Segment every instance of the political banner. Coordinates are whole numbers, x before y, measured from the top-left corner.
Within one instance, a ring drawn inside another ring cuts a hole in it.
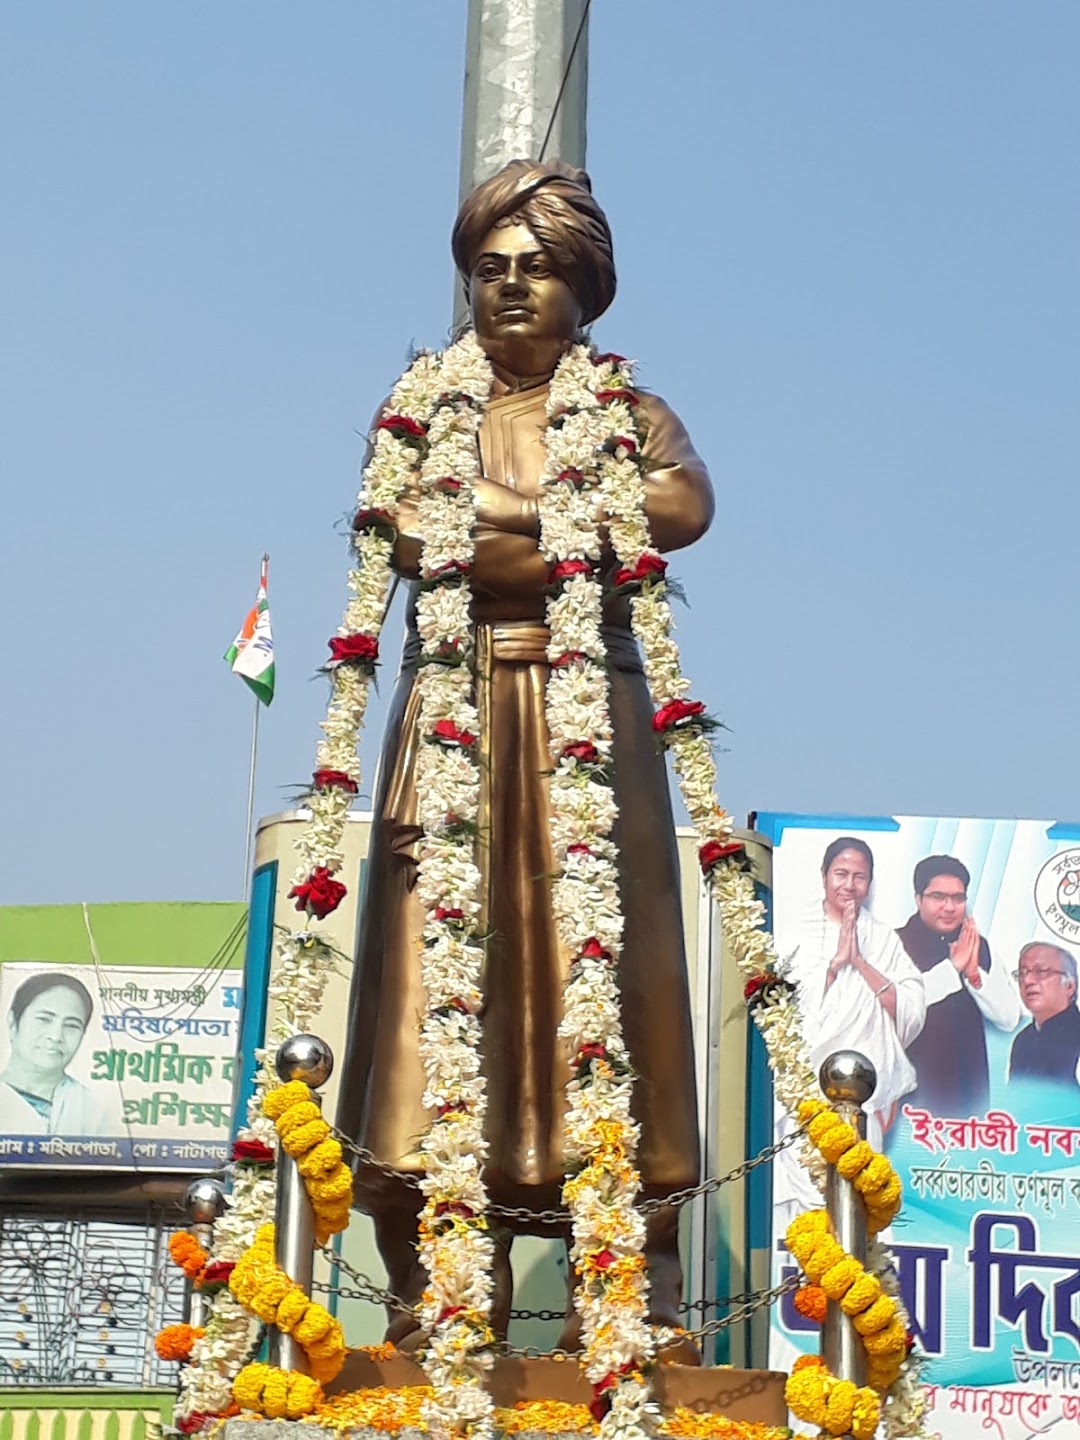
[[[0,1166],[205,1172],[226,1162],[241,1001],[239,975],[150,967],[100,967],[7,961],[0,969],[0,1012],[5,1020],[0,1036]]]
[[[1004,1440],[1023,1440],[1080,1416],[1080,1011],[1077,1007],[1077,960],[1080,955],[1080,827],[1051,822],[900,817],[868,819],[761,814],[756,823],[773,840],[773,922],[778,953],[795,985],[814,1069],[835,1049],[858,1049],[874,1063],[878,1084],[866,1108],[869,1139],[889,1156],[904,1184],[904,1211],[884,1238],[893,1251],[931,1401],[927,1430],[945,1440],[966,1440],[978,1428]],[[773,1270],[776,1281],[795,1272],[782,1241],[792,1215],[822,1203],[790,1149],[776,1158],[773,1179]],[[798,1353],[818,1348],[819,1331],[796,1313],[789,1294],[774,1313],[770,1362],[787,1369]],[[775,1114],[778,1136],[791,1123]]]

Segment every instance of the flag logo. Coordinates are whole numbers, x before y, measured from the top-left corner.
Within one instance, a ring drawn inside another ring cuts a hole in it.
[[[235,639],[223,656],[234,673],[240,676],[263,704],[269,705],[273,699],[275,679],[274,653],[270,614],[267,596],[267,561],[264,557],[257,598]]]

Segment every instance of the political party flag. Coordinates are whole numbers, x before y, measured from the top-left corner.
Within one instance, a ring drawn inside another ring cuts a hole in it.
[[[275,679],[274,656],[270,614],[267,597],[267,573],[268,557],[264,556],[257,599],[247,616],[240,631],[224,656],[235,674],[240,676],[263,704],[269,705],[273,699]]]

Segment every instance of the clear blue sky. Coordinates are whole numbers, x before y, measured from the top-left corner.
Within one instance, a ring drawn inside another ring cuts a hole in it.
[[[733,729],[720,771],[728,807],[1079,817],[1077,613],[1080,187],[1077,183],[1079,7],[1074,0],[911,0],[898,4],[594,0],[588,165],[614,228],[621,289],[596,338],[641,360],[640,377],[679,410],[712,470],[720,505],[712,534],[677,563],[692,603],[679,629],[695,690]],[[248,692],[220,660],[253,596],[262,549],[269,549],[279,694],[263,719],[257,809],[275,812],[310,773],[325,684],[311,680],[340,614],[347,554],[334,522],[350,508],[366,423],[414,342],[439,343],[449,318],[466,0],[83,4],[23,2],[0,9],[0,624],[1,902],[235,897],[240,891],[250,709]]]

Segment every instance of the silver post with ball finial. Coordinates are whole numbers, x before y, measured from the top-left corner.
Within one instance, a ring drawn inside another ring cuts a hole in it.
[[[830,1054],[820,1067],[819,1078],[823,1093],[840,1118],[854,1128],[860,1139],[866,1137],[866,1118],[862,1107],[871,1097],[878,1083],[875,1068],[868,1058],[853,1049]],[[867,1254],[867,1232],[865,1207],[853,1184],[840,1175],[835,1166],[830,1165],[827,1174],[825,1199],[834,1237],[846,1252],[865,1265]],[[826,1365],[835,1377],[862,1385],[866,1383],[866,1358],[861,1339],[838,1302],[829,1300],[823,1329],[822,1354]]]
[[[276,1259],[280,1268],[310,1297],[313,1282],[315,1230],[313,1209],[297,1162],[279,1147],[275,1217]],[[333,1056],[329,1045],[319,1037],[300,1033],[284,1041],[277,1051],[274,1065],[283,1084],[299,1079],[313,1091],[328,1080],[333,1070]],[[308,1373],[308,1362],[303,1349],[293,1337],[271,1328],[269,1336],[269,1362],[282,1369]],[[321,1098],[312,1092],[313,1103],[321,1104]]]
[[[205,1250],[210,1250],[214,1223],[224,1212],[226,1203],[224,1187],[220,1181],[212,1177],[204,1177],[194,1180],[189,1186],[185,1195],[184,1208],[192,1232]],[[208,1304],[206,1298],[189,1279],[186,1287],[185,1300],[185,1310],[190,1324],[197,1327],[205,1326]]]

